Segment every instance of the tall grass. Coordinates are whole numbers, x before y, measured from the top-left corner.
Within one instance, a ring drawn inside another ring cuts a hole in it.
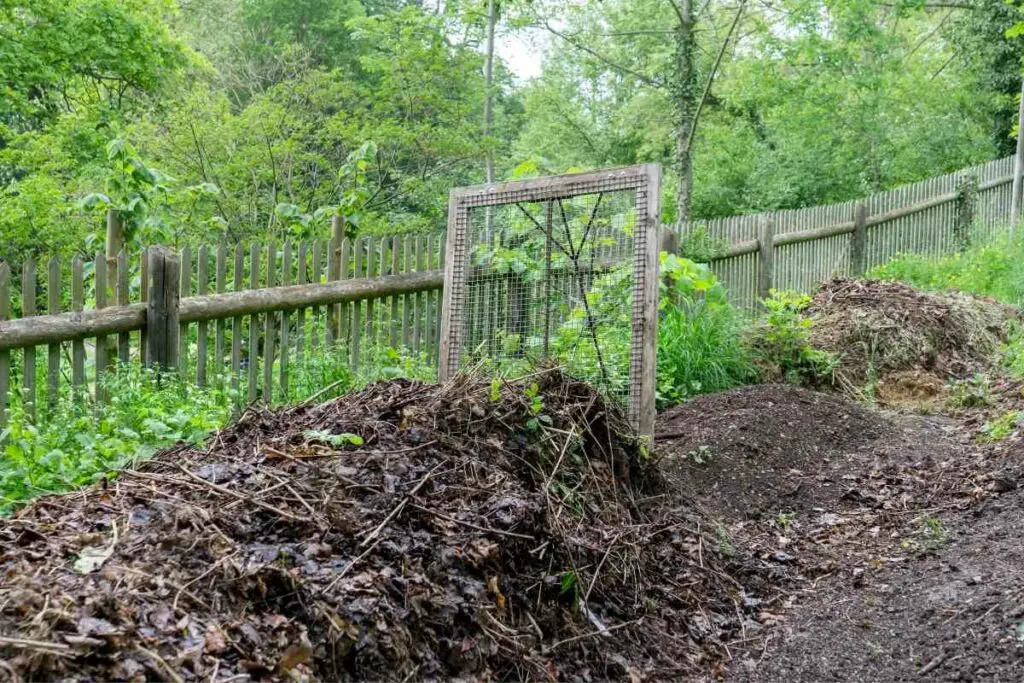
[[[937,258],[909,254],[897,256],[889,262],[872,270],[870,276],[878,279],[903,281],[919,289],[937,291],[953,289],[975,295],[992,297],[1005,303],[1019,306],[1024,304],[1024,230],[1018,230],[1011,234],[1006,234],[987,242],[974,245],[963,251],[953,255]]]

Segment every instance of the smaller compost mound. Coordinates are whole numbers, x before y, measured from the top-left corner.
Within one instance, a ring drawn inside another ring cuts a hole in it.
[[[867,447],[894,431],[883,417],[839,397],[787,385],[769,384],[746,387],[700,396],[658,416],[656,442],[660,453],[668,458],[671,481],[685,493],[697,499],[715,515],[728,520],[739,520],[835,502],[843,493],[843,486],[832,478],[831,471],[850,454]]]
[[[922,292],[899,282],[867,281],[837,278],[824,283],[806,311],[812,319],[811,342],[814,346],[841,356],[837,375],[846,389],[860,389],[870,381],[878,380],[880,393],[885,393],[889,381],[893,392],[930,395],[934,392],[934,379],[943,384],[950,378],[963,379],[989,367],[1004,340],[1007,320],[1017,314],[1009,307],[955,292],[940,294]]]
[[[728,644],[756,626],[749,615],[754,595],[773,598],[757,562],[741,552],[724,557],[701,531],[714,526],[665,496],[658,471],[593,387],[544,370],[524,383],[494,384],[461,377],[442,387],[395,380],[328,403],[279,411],[248,410],[237,423],[214,437],[205,450],[182,448],[166,452],[98,488],[37,501],[0,524],[0,679],[99,681],[287,680],[332,681],[474,678],[493,680],[670,680],[713,669],[727,656]]]

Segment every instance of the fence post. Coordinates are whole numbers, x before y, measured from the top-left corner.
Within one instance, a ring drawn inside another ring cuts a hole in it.
[[[859,202],[855,205],[854,218],[854,231],[851,237],[850,257],[851,261],[851,272],[854,277],[862,277],[866,270],[867,207],[863,202]]]
[[[759,250],[758,269],[758,298],[763,299],[767,298],[773,286],[773,268],[774,246],[773,242],[774,224],[770,216],[762,216],[760,221],[758,243]]]
[[[156,247],[149,250],[149,274],[150,278],[149,297],[147,304],[147,367],[159,370],[174,370],[178,364],[179,309],[181,273],[180,261],[165,247]]]
[[[971,230],[974,218],[977,189],[977,177],[971,173],[960,178],[957,190],[956,208],[953,229],[955,246],[957,250],[962,250],[970,246],[971,240]]]
[[[1018,135],[1015,158],[1012,189],[1010,224],[1011,230],[1015,230],[1021,218],[1022,200],[1022,194],[1024,194],[1024,81],[1023,79],[1019,104],[1018,123]]]
[[[118,256],[124,246],[124,225],[116,209],[108,209],[106,217],[106,228],[105,251],[107,282],[105,296],[106,301],[118,303],[118,283],[120,279],[118,268]],[[113,367],[117,358],[117,338],[112,335],[103,340],[105,347],[105,365],[109,368]]]

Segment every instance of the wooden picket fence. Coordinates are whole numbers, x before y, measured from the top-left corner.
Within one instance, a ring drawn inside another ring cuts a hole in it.
[[[822,281],[835,275],[858,275],[904,252],[936,256],[950,253],[971,240],[985,240],[1007,226],[1010,215],[1014,157],[1008,157],[859,199],[815,207],[692,222],[683,229],[684,234],[699,227],[729,245],[727,252],[712,261],[713,269],[729,290],[734,303],[751,311],[770,288],[810,292]]]
[[[175,252],[156,247],[136,253],[97,254],[94,259],[48,260],[43,278],[35,261],[26,261],[17,272],[0,262],[0,434],[7,420],[13,390],[19,393],[23,410],[32,418],[40,407],[55,406],[63,390],[104,402],[102,375],[124,362],[178,368],[181,375],[202,386],[214,382],[235,389],[240,401],[270,401],[288,393],[291,368],[329,349],[343,349],[349,365],[358,370],[368,349],[387,345],[437,364],[445,233],[346,239],[335,222],[330,240],[249,246],[206,245]],[[803,209],[696,222],[684,227],[684,233],[700,226],[730,246],[710,263],[736,303],[752,311],[771,288],[812,291],[820,281],[838,274],[860,274],[902,252],[941,255],[1005,229],[1010,215],[1013,158],[1005,158],[858,200]],[[45,347],[45,368],[37,367],[37,347]]]
[[[69,265],[55,258],[47,261],[45,278],[39,277],[35,261],[26,261],[17,274],[0,262],[0,431],[6,423],[12,388],[19,392],[22,409],[33,419],[39,409],[55,406],[63,390],[103,403],[103,374],[126,362],[177,368],[181,375],[203,387],[213,382],[234,388],[241,401],[273,401],[275,396],[288,395],[291,368],[328,348],[343,349],[353,370],[358,371],[365,354],[375,346],[398,348],[429,363],[436,363],[440,328],[440,292],[443,281],[443,238],[436,235],[398,235],[265,245],[203,246],[172,252],[158,247],[131,254],[122,249],[113,259],[100,252],[89,262],[76,256]],[[46,346],[46,369],[37,368],[37,347]]]

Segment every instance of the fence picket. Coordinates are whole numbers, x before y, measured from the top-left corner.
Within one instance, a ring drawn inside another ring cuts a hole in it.
[[[312,275],[310,282],[318,285],[321,281],[322,265],[323,265],[322,244],[320,240],[314,240],[312,251]],[[318,339],[319,335],[318,326],[318,320],[320,316],[321,307],[315,306],[311,308],[312,324],[310,330],[310,343],[311,353],[315,351],[318,345]]]
[[[231,360],[231,385],[237,400],[240,400],[241,362],[241,343],[243,319],[240,315],[232,318]],[[234,255],[233,292],[239,292],[243,289],[244,267],[244,252],[241,244],[236,244]]]
[[[51,410],[56,407],[59,394],[59,380],[61,343],[49,343],[48,348],[47,379],[47,403]],[[61,268],[58,257],[52,257],[48,264],[48,275],[47,292],[48,302],[47,311],[49,315],[60,314],[60,284]]]
[[[0,350],[0,430],[4,429],[8,422],[8,399],[10,387],[10,350]],[[8,320],[10,316],[10,266],[5,262],[0,262],[0,322]]]
[[[214,372],[217,378],[218,386],[222,386],[224,373],[226,329],[226,319],[222,318],[216,320],[215,327],[214,360]],[[218,245],[216,252],[215,277],[215,288],[218,295],[226,292],[226,242],[222,239]]]
[[[196,381],[198,386],[203,387],[207,385],[208,328],[207,321],[200,321],[197,325]],[[209,281],[209,253],[208,248],[205,244],[199,247],[197,256],[198,260],[197,271],[197,296],[204,296],[208,295]]]
[[[122,247],[117,256],[117,271],[116,294],[118,306],[125,306],[130,303],[128,258],[126,249]],[[127,365],[130,359],[130,332],[121,332],[118,336],[118,360],[123,365]]]
[[[353,303],[353,310],[351,332],[351,366],[354,371],[358,370],[361,344],[361,337],[362,331],[361,316],[362,308],[360,300]],[[363,267],[364,255],[363,238],[353,241],[354,255],[354,266],[353,277],[357,279],[363,277]]]
[[[296,363],[299,368],[303,368],[305,357],[305,344],[306,308],[302,307],[296,311]],[[296,275],[296,285],[304,285],[307,281],[307,242],[299,242],[298,259]]]
[[[375,319],[374,315],[375,311],[375,299],[371,297],[366,302],[365,340],[368,347],[373,348],[375,341]],[[366,252],[366,268],[365,277],[370,278],[376,277],[376,268],[377,262],[376,253],[375,240],[369,238],[365,240]]]
[[[276,313],[270,312],[265,315],[265,328],[263,350],[263,402],[269,405],[272,401],[273,395],[274,362],[275,358]],[[267,245],[267,267],[266,288],[272,288],[276,286],[276,265],[277,261],[276,246],[272,240]]]
[[[290,352],[289,333],[291,315],[289,311],[282,311],[280,329],[280,375],[279,380],[282,398],[287,400],[289,392],[288,385],[288,369]],[[285,241],[283,249],[282,264],[282,274],[281,283],[286,288],[292,284],[292,245],[290,241]]]
[[[85,352],[84,339],[76,338],[72,343],[72,391],[76,394],[80,393],[85,380]],[[84,265],[82,257],[77,255],[72,259],[72,302],[71,309],[74,313],[83,311],[84,303]]]
[[[104,399],[104,394],[102,386],[102,375],[107,363],[108,336],[101,335],[96,337],[94,356],[94,395],[96,403],[102,403]],[[103,251],[98,251],[95,256],[94,265],[94,285],[95,307],[97,311],[106,308],[107,288],[107,262]]]
[[[418,291],[415,295],[415,320],[414,325],[413,348],[414,353],[418,356],[420,352],[424,323],[423,318],[424,312],[425,294]],[[416,236],[415,245],[415,271],[420,272],[425,269],[424,240],[422,234]]]
[[[399,317],[399,297],[395,295],[389,296],[390,314],[390,342],[392,347],[398,347],[400,326]],[[391,274],[397,274],[401,272],[401,249],[402,241],[400,237],[396,236],[391,236]]]
[[[258,396],[259,337],[260,319],[259,314],[251,314],[249,324],[249,335],[247,376],[248,380],[247,395],[249,404],[255,402]],[[250,249],[250,289],[259,289],[260,277],[260,252],[257,244],[251,244]]]

